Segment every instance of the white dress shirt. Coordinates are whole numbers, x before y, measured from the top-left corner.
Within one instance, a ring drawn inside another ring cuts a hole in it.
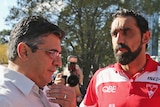
[[[49,103],[47,99],[41,94],[40,93],[39,87],[31,80],[24,75],[18,72],[10,70],[7,68],[1,67],[0,65],[0,107],[59,107],[59,105],[54,103],[50,104]],[[45,100],[45,101],[43,100],[44,98]],[[43,98],[41,97],[43,96]]]

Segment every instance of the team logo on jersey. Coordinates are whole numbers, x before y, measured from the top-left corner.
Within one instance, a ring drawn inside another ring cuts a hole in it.
[[[107,93],[115,93],[116,91],[116,86],[110,86],[112,85],[108,86],[104,86],[102,89],[102,92]]]
[[[151,99],[151,98],[154,94],[158,88],[158,85],[150,84],[146,84],[146,88],[148,91],[149,98]]]

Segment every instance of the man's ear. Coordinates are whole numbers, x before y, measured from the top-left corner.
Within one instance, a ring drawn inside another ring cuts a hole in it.
[[[145,44],[147,44],[149,41],[151,37],[151,32],[150,31],[146,31],[143,35],[142,42]]]
[[[21,42],[20,42],[17,47],[17,51],[18,55],[21,60],[27,60],[28,56],[29,48],[25,43]]]

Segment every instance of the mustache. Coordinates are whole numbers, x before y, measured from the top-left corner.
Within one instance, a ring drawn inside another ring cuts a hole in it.
[[[120,48],[124,48],[128,50],[129,52],[130,50],[130,48],[126,45],[122,43],[121,43],[117,45],[115,49],[117,52]]]

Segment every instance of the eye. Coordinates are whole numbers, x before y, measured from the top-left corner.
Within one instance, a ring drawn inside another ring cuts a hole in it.
[[[50,54],[57,55],[60,53],[56,50],[50,50],[48,51]]]
[[[113,31],[112,33],[111,31],[111,36],[112,36],[116,37],[118,32],[117,31]]]
[[[60,53],[56,50],[48,50],[50,51],[46,51],[50,54],[51,58],[55,59],[54,58],[59,56],[60,57],[61,57],[61,53]]]
[[[128,30],[129,32],[130,28],[123,28],[125,29],[121,29],[123,30],[123,34],[126,35],[127,33]]]

